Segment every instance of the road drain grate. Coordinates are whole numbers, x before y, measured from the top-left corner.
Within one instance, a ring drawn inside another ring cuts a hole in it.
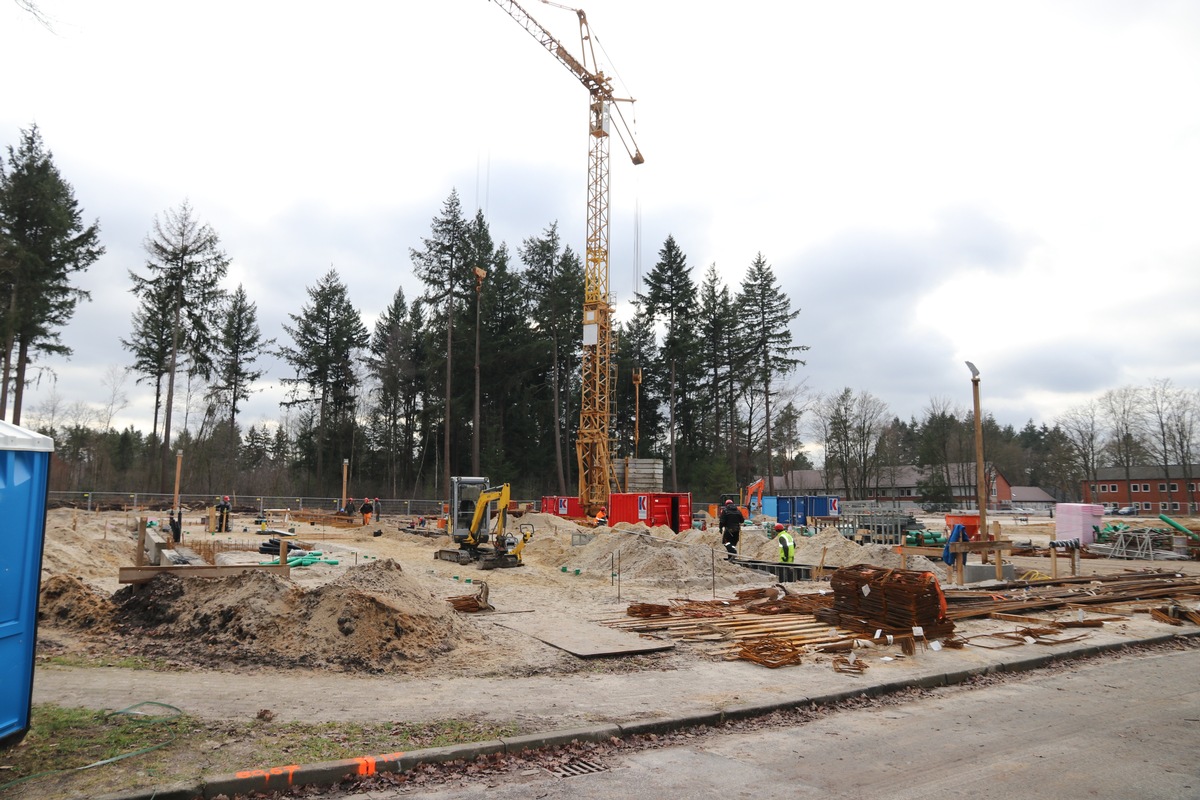
[[[558,777],[570,777],[588,774],[593,774],[606,771],[607,767],[593,762],[582,760],[577,760],[561,765],[553,769],[547,770],[552,774]]]

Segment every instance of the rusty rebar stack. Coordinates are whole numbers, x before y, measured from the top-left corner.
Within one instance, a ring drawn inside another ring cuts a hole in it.
[[[940,638],[952,632],[955,624],[946,617],[946,601],[933,573],[858,565],[839,569],[833,574],[830,583],[834,596],[832,608],[818,610],[815,615],[822,621],[863,631],[879,630],[887,634],[911,634],[914,628],[920,628],[926,639]]]

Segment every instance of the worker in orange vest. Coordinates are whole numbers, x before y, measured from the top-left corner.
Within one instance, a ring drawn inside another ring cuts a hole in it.
[[[607,513],[605,507],[601,507],[595,518],[595,525],[598,527],[608,525]]]

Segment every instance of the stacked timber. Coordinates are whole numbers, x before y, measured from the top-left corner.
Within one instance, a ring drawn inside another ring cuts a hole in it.
[[[879,631],[889,635],[911,635],[914,628],[919,628],[926,639],[942,638],[954,631],[954,624],[946,615],[946,600],[933,573],[909,570],[889,569],[866,565],[842,567],[833,573],[830,583],[834,596],[831,608],[817,610],[815,616],[819,620],[842,627],[867,632]]]

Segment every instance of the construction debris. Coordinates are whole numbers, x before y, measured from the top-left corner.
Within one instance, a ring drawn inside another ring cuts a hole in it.
[[[869,666],[864,659],[857,658],[853,652],[848,655],[837,655],[833,658],[832,663],[833,668],[836,672],[843,673],[861,674],[867,670]]]
[[[488,601],[489,590],[486,582],[478,582],[478,589],[474,594],[450,597],[446,598],[456,611],[468,613],[483,611],[495,611],[494,607]]]
[[[801,663],[801,658],[804,652],[802,648],[785,639],[773,636],[767,636],[761,639],[745,641],[739,647],[737,654],[738,658],[755,662],[769,668],[774,668]]]

